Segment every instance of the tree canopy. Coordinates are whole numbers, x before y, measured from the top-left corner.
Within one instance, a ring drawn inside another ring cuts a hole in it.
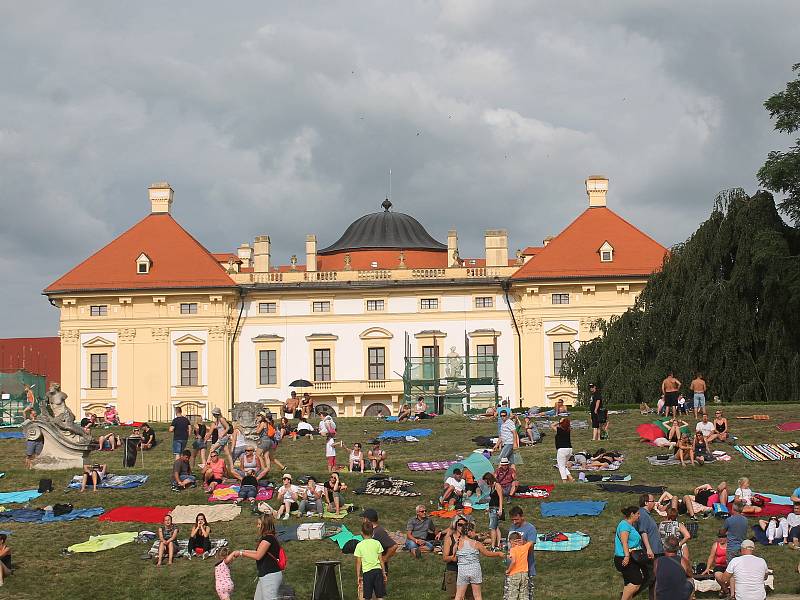
[[[711,215],[686,242],[673,247],[660,272],[652,275],[633,307],[619,317],[595,323],[599,336],[569,353],[560,373],[577,385],[584,399],[589,381],[600,383],[605,397],[612,402],[652,402],[660,396],[660,383],[670,369],[684,384],[684,391],[696,372],[702,372],[712,395],[718,395],[725,401],[799,401],[800,392],[800,232],[782,221],[770,192],[758,192],[750,198],[739,188],[718,195]]]
[[[770,152],[764,165],[758,172],[759,182],[768,189],[786,195],[779,205],[796,224],[800,224],[800,137],[786,152],[774,151]],[[785,90],[775,94],[765,101],[764,106],[775,121],[775,130],[791,135],[800,129],[800,62],[791,67],[799,75],[796,79],[787,83]]]

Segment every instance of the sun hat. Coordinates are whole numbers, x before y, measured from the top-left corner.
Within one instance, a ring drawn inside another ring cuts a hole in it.
[[[287,478],[291,481],[294,479],[290,473],[284,473],[282,476],[282,480]]]
[[[109,403],[104,406],[107,408],[113,408],[113,404]]]
[[[742,541],[741,545],[741,549],[754,549],[755,545],[753,541],[749,539],[747,539]]]
[[[510,464],[510,462],[508,458],[506,457],[504,457],[500,459],[499,464],[502,465],[506,465]]]
[[[211,410],[213,416],[214,415],[221,415],[222,413],[221,409],[219,408],[215,408]]]

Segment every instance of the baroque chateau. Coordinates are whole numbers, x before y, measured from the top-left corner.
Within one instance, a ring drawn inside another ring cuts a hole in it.
[[[172,217],[173,191],[167,182],[149,186],[150,214],[43,290],[60,312],[61,386],[78,417],[114,404],[123,419],[167,420],[178,405],[187,413],[208,417],[215,406],[228,411],[236,401],[256,401],[275,408],[294,390],[310,393],[317,406],[325,405],[339,416],[396,414],[401,404],[423,395],[432,410],[459,412],[507,399],[512,407],[575,402],[576,390],[558,376],[561,363],[569,348],[597,335],[592,322],[624,312],[634,302],[650,274],[661,267],[667,249],[607,208],[608,179],[590,176],[583,211],[557,235],[509,256],[507,231],[500,229],[486,230],[484,256],[471,258],[460,255],[457,231],[448,231],[446,242],[435,239],[416,218],[396,211],[387,199],[376,212],[357,218],[336,241],[306,236],[304,257],[292,256],[288,264],[275,263],[268,234],[227,253],[211,253]],[[304,387],[289,387],[298,380],[307,380]]]

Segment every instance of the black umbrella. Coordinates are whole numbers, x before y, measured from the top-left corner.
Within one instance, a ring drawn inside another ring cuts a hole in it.
[[[310,381],[303,379],[297,379],[290,383],[288,387],[310,387],[313,385]]]

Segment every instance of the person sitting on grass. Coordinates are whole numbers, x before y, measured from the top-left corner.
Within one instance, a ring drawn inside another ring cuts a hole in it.
[[[693,444],[689,439],[688,434],[682,434],[678,442],[677,451],[676,455],[682,466],[686,466],[686,460],[689,460],[691,465],[695,466],[695,457]]]
[[[462,506],[466,488],[466,481],[464,480],[462,470],[456,467],[451,476],[446,479],[444,485],[444,489],[441,500],[442,505],[451,505],[457,508]]]
[[[345,446],[344,447],[350,451],[348,463],[349,472],[358,472],[363,473],[365,469],[365,461],[363,451],[360,443],[355,443],[352,449]]]
[[[708,458],[710,454],[706,441],[701,432],[697,430],[692,441],[692,447],[695,458],[699,464],[703,464]]]
[[[748,477],[741,477],[738,481],[738,487],[735,491],[734,496],[734,500],[742,503],[743,507],[742,514],[756,514],[761,512],[762,508],[753,504],[754,494],[750,486],[750,481]]]
[[[98,464],[96,463],[91,465],[84,465],[80,491],[84,492],[88,482],[91,480],[93,487],[93,491],[97,491],[97,486],[105,476],[107,471],[107,464]]]
[[[197,513],[195,523],[191,530],[188,545],[188,553],[201,556],[211,550],[210,533],[210,528],[205,517],[204,513]]]
[[[505,497],[512,497],[515,493],[519,484],[516,466],[510,463],[509,459],[504,457],[500,461],[498,466],[495,470],[494,475],[498,483],[502,487]]]
[[[149,450],[156,446],[157,443],[155,433],[149,423],[143,423],[141,430],[141,434],[142,438],[141,445],[142,450]]]
[[[410,404],[405,404],[401,406],[397,416],[397,422],[403,422],[407,421],[411,419],[413,415],[412,410]]]
[[[362,525],[362,533],[363,539],[357,544],[354,552],[357,583],[358,588],[357,592],[359,597],[367,599],[375,598],[382,600],[386,595],[386,584],[387,580],[386,561],[381,543],[373,538],[374,526],[366,520]]]
[[[4,533],[0,533],[0,586],[2,586],[6,577],[12,573],[11,550],[7,543],[7,535]]]
[[[296,430],[296,437],[308,437],[308,439],[313,440],[314,433],[316,431],[312,425],[308,422],[306,417],[301,417],[297,425]]]
[[[668,427],[667,438],[670,442],[678,443],[682,433],[681,429],[688,427],[688,422],[675,418],[663,421],[663,426]]]
[[[323,512],[323,508],[322,497],[324,488],[318,485],[316,480],[313,476],[309,476],[306,486],[300,489],[299,497],[301,498],[299,505],[299,510],[300,516],[321,516]]]
[[[705,412],[702,416],[702,420],[696,424],[696,432],[701,434],[706,444],[710,447],[711,443],[718,438],[714,425],[708,418],[708,416]]]
[[[729,436],[729,430],[728,423],[727,419],[723,415],[723,410],[715,410],[715,417],[713,422],[716,432],[716,438],[719,440],[724,442],[728,440]]]
[[[191,454],[191,450],[184,450],[174,464],[172,472],[172,484],[173,490],[178,491],[196,486],[196,478],[192,473],[190,462]]]
[[[107,404],[105,408],[104,415],[104,426],[119,426],[119,417],[116,408],[111,404]]]
[[[209,458],[205,465],[202,473],[204,484],[204,488],[207,493],[213,492],[217,486],[223,483],[223,479],[230,474],[227,464],[223,459],[219,457],[218,451],[212,449],[209,454]]]
[[[431,552],[433,549],[433,541],[437,536],[435,526],[432,520],[427,514],[427,508],[423,505],[417,505],[415,509],[415,516],[408,520],[406,527],[406,534],[405,549],[417,558],[421,558],[421,552]]]
[[[344,505],[344,498],[342,494],[348,488],[345,482],[341,481],[338,472],[332,472],[329,477],[328,481],[324,482],[324,498],[328,507],[327,510],[335,514],[339,514],[342,506]]]
[[[276,519],[281,519],[288,520],[292,510],[298,509],[298,500],[300,493],[299,488],[292,483],[292,475],[285,472],[282,479],[283,485],[277,489],[277,500],[280,505],[277,512]]]
[[[386,451],[381,448],[380,440],[376,440],[374,443],[372,448],[368,452],[367,458],[370,460],[373,471],[377,473],[384,471],[385,467],[385,463],[387,455]]]
[[[179,528],[173,524],[171,515],[165,515],[163,519],[163,524],[159,526],[157,534],[159,542],[156,566],[160,567],[163,561],[164,555],[167,555],[169,565],[173,564],[174,556],[178,548],[177,540]]]
[[[113,451],[121,446],[121,440],[118,435],[112,432],[106,435],[102,435],[98,437],[98,449],[102,451]]]
[[[725,530],[721,528],[718,532],[716,541],[712,544],[705,569],[700,575],[710,575],[713,573],[714,578],[720,587],[720,598],[727,598],[730,594],[730,590],[727,583],[723,577],[727,564],[727,535]]]
[[[786,545],[791,542],[792,549],[800,549],[800,502],[793,502],[793,511],[785,517],[770,517],[768,521],[763,519],[759,520],[759,525],[762,530],[766,532],[769,544],[772,544],[774,539],[779,538],[779,545]]]
[[[269,465],[265,466],[261,458],[255,450],[253,446],[249,445],[239,459],[238,463],[238,467],[234,469],[233,477],[241,482],[248,474],[255,476],[256,480],[264,479],[270,470]]]

